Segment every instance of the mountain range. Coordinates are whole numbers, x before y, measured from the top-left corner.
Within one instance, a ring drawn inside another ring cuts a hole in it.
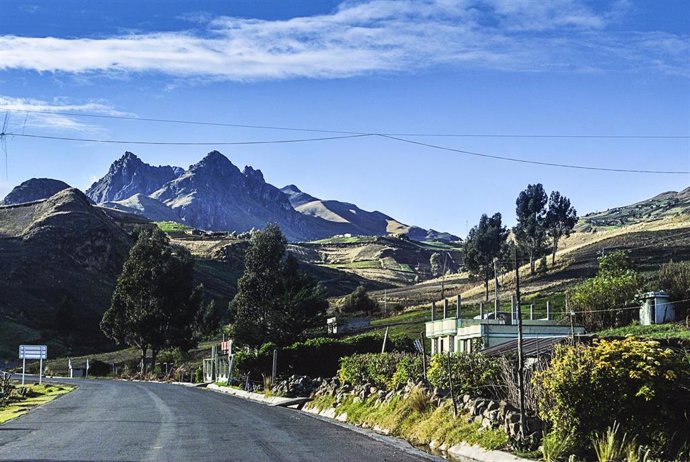
[[[280,189],[266,182],[261,171],[248,166],[241,170],[219,151],[213,151],[186,170],[179,167],[148,165],[131,152],[127,152],[112,164],[106,174],[85,191],[86,196],[101,206],[139,215],[155,221],[173,221],[195,228],[210,231],[231,231],[242,232],[264,227],[268,223],[277,223],[290,241],[310,241],[343,234],[382,236],[389,234],[407,234],[411,239],[454,241],[460,238],[449,234],[407,225],[383,213],[365,211],[353,204],[331,200],[323,200],[303,192],[294,184]],[[13,191],[11,195],[14,204],[22,195]]]

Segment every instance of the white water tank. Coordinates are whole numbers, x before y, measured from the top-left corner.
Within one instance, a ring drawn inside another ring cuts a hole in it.
[[[675,321],[675,314],[674,305],[669,300],[669,295],[662,291],[660,292],[651,292],[644,294],[644,303],[640,309],[640,324],[643,325],[660,324]]]

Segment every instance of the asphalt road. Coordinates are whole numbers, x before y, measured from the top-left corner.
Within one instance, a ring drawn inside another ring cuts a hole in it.
[[[272,407],[212,391],[167,384],[90,380],[74,380],[80,388],[0,427],[0,460],[115,460],[124,461],[157,460],[188,461],[192,460],[215,461],[405,461],[439,460],[396,440],[359,431],[291,409]]]

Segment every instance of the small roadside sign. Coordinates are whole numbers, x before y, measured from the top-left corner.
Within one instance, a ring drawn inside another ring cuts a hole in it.
[[[42,383],[43,360],[47,358],[47,345],[19,345],[19,359],[22,359],[22,387],[25,383],[25,368],[27,359],[40,359],[39,368],[39,384]]]

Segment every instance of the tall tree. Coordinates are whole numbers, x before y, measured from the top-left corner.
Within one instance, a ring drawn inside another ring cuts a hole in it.
[[[465,242],[465,248],[464,264],[467,270],[474,276],[482,278],[485,286],[485,298],[488,302],[488,284],[494,272],[494,258],[503,259],[506,253],[508,232],[507,228],[502,225],[502,217],[500,213],[495,213],[491,218],[484,214],[482,215],[478,224],[471,229]]]
[[[245,258],[245,270],[238,282],[238,290],[231,304],[232,321],[235,340],[248,346],[259,346],[270,341],[279,345],[289,344],[302,336],[307,328],[317,325],[322,319],[328,305],[324,289],[311,278],[299,270],[297,260],[287,255],[287,242],[278,226],[271,224],[262,231],[253,233]]]
[[[514,228],[515,237],[519,245],[524,248],[529,256],[530,262],[530,271],[532,275],[535,273],[535,259],[543,249],[546,237],[546,230],[545,225],[547,197],[542,184],[538,183],[533,185],[529,184],[526,189],[521,192],[516,201],[516,208],[517,224]]]
[[[104,314],[101,324],[101,328],[105,335],[114,340],[119,344],[123,343],[140,349],[142,364],[146,367],[148,350],[152,351],[152,365],[159,351],[164,348],[175,348],[188,349],[196,345],[195,323],[201,303],[202,287],[194,286],[193,273],[194,262],[189,252],[182,250],[175,252],[170,248],[167,237],[158,229],[143,229],[138,232],[137,241],[131,249],[116,284],[110,307]]]
[[[577,212],[567,197],[563,196],[557,191],[553,191],[549,198],[549,202],[545,220],[545,226],[549,235],[552,240],[552,263],[554,265],[559,241],[562,236],[568,237],[578,220]]]
[[[435,252],[430,256],[430,268],[432,276],[435,277],[441,276],[443,273],[441,253]]]

